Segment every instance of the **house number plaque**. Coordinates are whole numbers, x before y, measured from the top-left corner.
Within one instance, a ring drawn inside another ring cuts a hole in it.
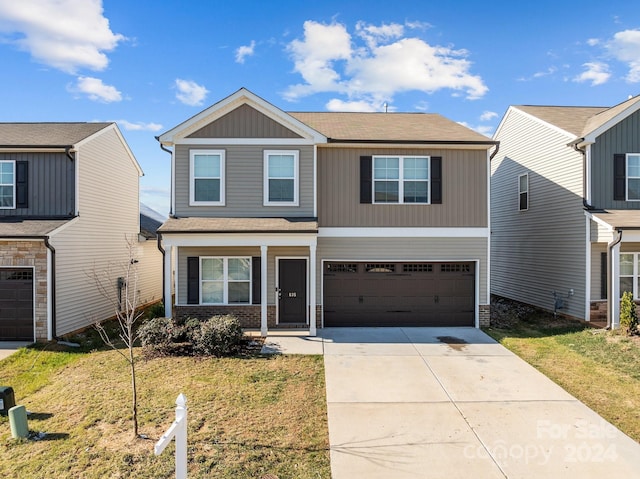
[[[290,298],[294,298],[297,297],[297,293],[295,292],[289,292],[288,295]]]

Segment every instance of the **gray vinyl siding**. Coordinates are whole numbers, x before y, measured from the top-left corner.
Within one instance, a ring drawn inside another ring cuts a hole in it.
[[[566,145],[572,138],[512,110],[504,121],[495,139],[500,141],[500,153],[492,160],[491,195],[491,293],[552,310],[554,306],[553,290],[566,299],[569,290],[574,289],[574,295],[564,302],[567,307],[562,312],[582,319],[585,315],[585,247],[586,223],[582,202],[582,155]],[[518,176],[525,173],[529,175],[529,211],[518,211]]]
[[[187,286],[188,282],[187,269],[187,257],[216,256],[226,257],[231,256],[257,257],[261,256],[260,248],[256,247],[179,247],[177,256],[178,270],[178,297],[177,304],[187,304]],[[276,257],[300,257],[309,258],[309,248],[305,247],[269,247],[267,254],[267,302],[270,306],[275,304],[275,287]]]
[[[325,227],[488,227],[488,204],[487,188],[488,166],[486,150],[374,148],[318,148],[318,208],[319,226]],[[442,157],[442,187],[443,195],[442,204],[427,205],[377,204],[360,204],[360,157],[371,155],[425,155]]]
[[[28,208],[0,209],[0,216],[34,216],[38,217],[55,216],[68,216],[73,215],[75,208],[75,163],[70,160],[64,152],[22,152],[18,153],[0,153],[0,160],[28,161]]]
[[[322,280],[322,260],[354,260],[401,261],[405,260],[414,261],[464,261],[479,260],[480,295],[479,304],[488,304],[487,274],[488,238],[335,238],[318,237],[317,256],[318,260],[317,271],[318,299],[320,295]]]
[[[312,217],[314,212],[313,201],[313,146],[271,145],[267,146],[245,145],[216,145],[198,146],[177,145],[175,151],[176,202],[175,215],[187,217],[195,216],[204,217]],[[189,152],[193,149],[221,149],[225,151],[225,206],[189,206]],[[265,150],[290,150],[299,152],[299,206],[263,206],[263,166]]]
[[[592,206],[603,209],[640,209],[640,201],[613,201],[613,160],[614,154],[635,153],[640,153],[640,111],[638,111],[602,134],[596,138],[596,142],[592,146]]]
[[[138,243],[139,221],[139,178],[137,169],[114,130],[107,130],[80,146],[77,154],[79,171],[79,204],[80,216],[69,226],[55,235],[51,241],[56,250],[56,276],[57,334],[61,335],[87,326],[96,321],[112,317],[115,313],[114,300],[117,294],[117,278],[124,275],[125,268],[129,261],[127,240],[133,241],[136,266],[143,278],[150,274],[162,275],[162,256],[151,252],[147,245],[140,247]],[[139,281],[140,298],[161,298],[162,288],[147,291],[147,287],[158,288],[159,282],[148,283]],[[107,297],[99,293],[94,277],[97,273],[104,278],[107,291]]]
[[[188,136],[188,138],[301,138],[299,135],[290,130],[280,123],[275,121],[248,105],[244,104],[228,113],[217,120],[205,126]]]

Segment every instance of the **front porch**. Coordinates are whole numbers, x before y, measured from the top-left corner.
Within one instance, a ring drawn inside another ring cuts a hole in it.
[[[175,304],[167,304],[165,315],[180,320],[191,318],[205,319],[217,314],[232,314],[238,318],[245,329],[259,329],[262,336],[266,336],[269,330],[282,329],[305,329],[314,337],[321,322],[321,315],[316,300],[317,280],[316,264],[317,222],[313,219],[255,218],[172,218],[159,231],[165,251],[165,298],[171,298],[172,288],[175,295]]]

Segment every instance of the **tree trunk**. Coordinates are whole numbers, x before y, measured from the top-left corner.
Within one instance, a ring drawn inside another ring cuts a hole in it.
[[[132,383],[132,416],[134,433],[134,437],[138,437],[138,429],[137,406],[137,396],[136,377],[135,364],[133,354],[133,344],[130,344],[129,350],[130,356],[131,377]]]

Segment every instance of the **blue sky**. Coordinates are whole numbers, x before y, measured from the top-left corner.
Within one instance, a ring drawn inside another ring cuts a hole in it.
[[[141,201],[165,215],[169,209],[170,156],[159,148],[155,137],[244,86],[285,111],[383,111],[385,102],[390,111],[434,111],[490,136],[510,104],[538,104],[612,106],[640,92],[640,8],[630,0],[505,2],[384,0],[311,2],[248,0],[241,2],[218,1],[110,0],[0,0],[0,121],[116,121],[146,174],[141,180]]]

